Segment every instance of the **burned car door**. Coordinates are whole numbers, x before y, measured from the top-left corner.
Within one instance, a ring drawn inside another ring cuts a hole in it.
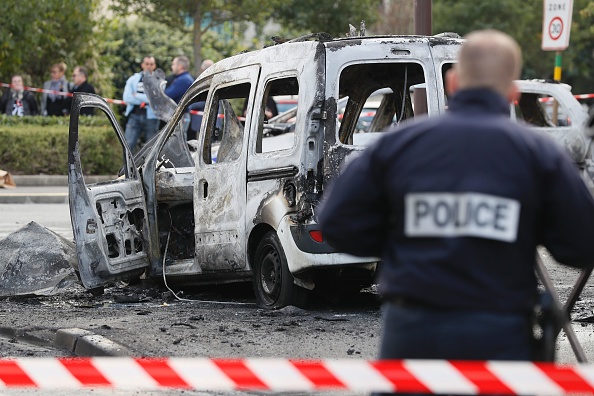
[[[148,249],[146,206],[141,177],[134,163],[132,153],[127,145],[122,131],[114,115],[103,98],[91,94],[75,93],[70,120],[68,154],[68,176],[70,213],[78,260],[78,268],[83,285],[88,289],[100,287],[110,281],[140,275],[149,264]],[[99,108],[108,119],[123,149],[123,175],[111,181],[94,184],[86,184],[81,159],[85,157],[81,150],[81,135],[79,127],[80,110],[85,107]]]
[[[205,115],[199,137],[200,155],[196,162],[196,172],[194,186],[194,194],[196,259],[203,271],[242,271],[246,266],[246,218],[246,178],[247,146],[253,99],[259,72],[259,66],[249,66],[244,68],[221,73],[214,77],[205,110]]]

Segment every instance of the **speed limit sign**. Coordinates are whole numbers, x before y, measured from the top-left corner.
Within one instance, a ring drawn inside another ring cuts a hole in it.
[[[573,0],[543,0],[544,8],[543,18],[542,47],[543,50],[553,50],[557,51],[564,50],[568,47],[569,43],[573,4]]]

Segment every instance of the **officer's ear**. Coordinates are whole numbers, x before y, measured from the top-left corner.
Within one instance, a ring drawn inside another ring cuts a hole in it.
[[[454,94],[459,88],[459,84],[457,71],[455,66],[446,71],[445,80],[446,80],[446,84],[445,89],[448,96],[450,96]]]
[[[518,87],[515,82],[514,83],[513,81],[508,90],[508,93],[506,97],[508,99],[509,103],[515,103],[520,100],[521,93],[518,88]]]

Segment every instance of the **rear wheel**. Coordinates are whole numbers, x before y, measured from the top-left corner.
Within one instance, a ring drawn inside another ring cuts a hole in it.
[[[261,308],[272,309],[278,309],[289,305],[304,306],[307,295],[307,290],[294,284],[294,279],[288,268],[287,261],[281,244],[275,231],[270,231],[263,237],[256,250],[254,264],[254,277],[253,279],[257,305]]]

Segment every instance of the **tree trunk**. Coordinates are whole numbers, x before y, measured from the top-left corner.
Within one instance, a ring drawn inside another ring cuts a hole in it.
[[[202,61],[201,50],[202,46],[201,39],[202,34],[201,30],[202,14],[202,8],[200,0],[196,0],[195,4],[195,8],[193,18],[194,22],[193,29],[193,74],[196,78],[200,73],[200,68]]]

